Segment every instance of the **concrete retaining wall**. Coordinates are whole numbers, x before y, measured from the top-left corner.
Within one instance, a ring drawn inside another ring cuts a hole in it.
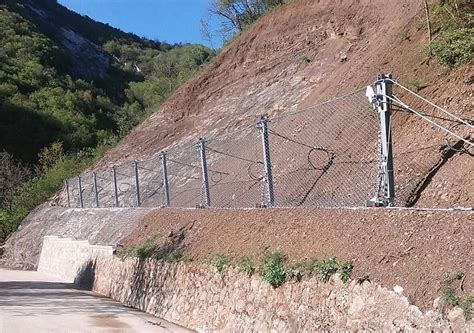
[[[37,208],[23,221],[18,230],[7,241],[4,248],[4,253],[0,261],[0,266],[33,270],[37,268],[43,237],[48,236],[68,237],[74,240],[87,240],[94,245],[114,245],[121,239],[127,236],[145,215],[153,209],[142,208],[119,208],[97,209],[67,209],[42,205]]]
[[[38,266],[38,272],[61,279],[65,282],[73,283],[87,262],[99,256],[111,256],[113,253],[113,246],[107,246],[91,245],[88,240],[82,241],[76,241],[69,238],[60,238],[56,236],[45,236],[43,242],[41,253]]]
[[[114,257],[98,257],[94,264],[93,290],[123,303],[200,332],[279,332],[364,331],[389,332],[438,331],[448,332],[453,330],[458,332],[474,330],[472,321],[467,325],[460,309],[453,310],[446,319],[441,314],[439,309],[433,309],[423,314],[416,306],[410,305],[406,297],[369,282],[344,284],[337,276],[332,278],[329,283],[324,283],[316,278],[292,283],[287,283],[275,290],[258,276],[249,278],[235,269],[228,269],[222,275],[207,265],[195,266],[188,264],[173,264],[147,260],[129,259],[122,261]]]

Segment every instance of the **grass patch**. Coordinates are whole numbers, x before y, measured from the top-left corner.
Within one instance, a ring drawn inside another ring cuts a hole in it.
[[[456,291],[452,285],[455,281],[461,280],[464,276],[464,272],[457,272],[444,280],[442,284],[441,291],[441,297],[443,301],[447,304],[451,306],[455,306],[460,307],[463,311],[465,318],[469,320],[472,318],[472,306],[474,302],[474,295],[467,295],[462,297],[458,295]]]
[[[230,260],[227,256],[223,255],[218,255],[213,258],[210,261],[211,266],[215,267],[218,272],[221,273],[228,267],[230,266]]]
[[[415,89],[417,93],[418,92],[422,89],[426,87],[426,86],[421,79],[413,79],[408,81],[408,85],[409,85],[414,88],[414,91]]]
[[[450,31],[445,31],[440,33],[436,39],[431,45],[431,49],[440,64],[449,66],[451,68],[459,66],[465,63],[471,59],[474,51],[474,29],[470,28],[460,29]]]
[[[401,31],[397,33],[397,37],[401,39],[406,39],[407,37],[407,32],[403,31]]]
[[[433,33],[432,42],[429,46],[430,51],[437,59],[440,64],[453,68],[462,65],[471,59],[474,52],[474,18],[472,1],[466,0],[451,1],[445,0],[435,1],[431,9],[430,19]]]
[[[157,243],[160,238],[158,234],[154,236],[150,237],[142,243],[136,246],[130,246],[119,250],[114,254],[122,260],[132,257],[137,257],[143,259],[151,258],[159,261],[174,262],[189,261],[183,249],[175,246],[172,244],[159,245]]]
[[[255,268],[250,258],[248,257],[243,257],[240,262],[239,265],[241,273],[242,272],[249,277],[251,277],[255,272]]]

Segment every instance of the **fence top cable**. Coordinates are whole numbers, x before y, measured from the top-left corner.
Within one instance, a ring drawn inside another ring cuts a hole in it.
[[[439,128],[450,134],[455,137],[471,146],[474,146],[474,143],[467,140],[442,126],[425,116],[421,113],[411,108],[399,99],[398,98],[394,98],[386,95],[384,96],[396,103],[417,115],[426,121]]]
[[[345,98],[348,97],[355,95],[360,92],[365,91],[366,87],[355,90],[349,93],[337,96],[329,100],[322,102],[316,103],[305,108],[296,110],[294,111],[287,112],[283,112],[282,114],[276,116],[272,116],[271,119],[272,121],[275,120],[300,113],[312,110],[312,109],[332,103]]]
[[[392,79],[387,79],[399,87],[413,95],[420,99],[429,104],[435,108],[446,114],[460,122],[468,126],[473,129],[474,129],[474,125],[471,124],[467,121],[453,114],[442,108],[430,101],[416,93]]]

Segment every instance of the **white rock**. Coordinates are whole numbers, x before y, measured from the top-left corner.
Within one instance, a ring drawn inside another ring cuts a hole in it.
[[[393,288],[393,289],[395,293],[396,293],[400,295],[402,294],[404,289],[401,286],[397,285]]]

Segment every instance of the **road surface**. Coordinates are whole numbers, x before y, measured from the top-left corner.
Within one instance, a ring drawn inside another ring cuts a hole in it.
[[[89,292],[75,289],[72,284],[64,283],[53,278],[47,277],[36,272],[20,271],[15,271],[0,269],[0,333],[49,332],[59,332],[63,333],[76,332],[125,332],[129,333],[138,332],[175,332],[180,333],[189,331],[158,318],[136,310],[128,308],[116,302]]]

